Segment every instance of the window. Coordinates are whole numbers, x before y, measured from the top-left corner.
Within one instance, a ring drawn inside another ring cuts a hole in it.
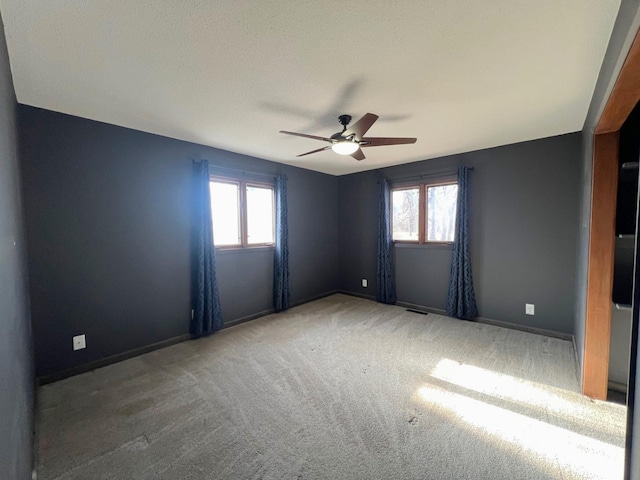
[[[426,214],[427,220],[425,241],[430,242],[453,242],[454,238],[455,230],[456,210],[458,186],[455,184],[433,185],[426,185]]]
[[[419,241],[419,211],[420,187],[410,187],[408,188],[396,189],[392,190],[393,231],[393,240],[398,241]]]
[[[396,188],[391,190],[392,236],[394,242],[433,243],[450,243],[454,241],[457,195],[458,187],[456,182],[447,182],[435,184],[422,184]]]
[[[274,244],[275,240],[274,211],[275,213],[274,188],[270,185],[223,178],[212,178],[210,182],[211,201],[214,241],[216,247],[248,247]]]

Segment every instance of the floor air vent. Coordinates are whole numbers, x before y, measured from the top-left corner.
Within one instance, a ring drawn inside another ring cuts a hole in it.
[[[421,311],[412,309],[406,309],[406,311],[423,315],[428,315],[428,312]]]

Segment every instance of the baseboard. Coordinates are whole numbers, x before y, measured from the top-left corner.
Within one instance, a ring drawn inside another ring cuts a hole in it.
[[[158,349],[167,347],[182,342],[191,338],[191,335],[187,334],[175,337],[155,343],[97,360],[75,367],[55,373],[41,376],[37,378],[37,385],[40,386],[55,382],[100,368],[138,356]]]
[[[223,329],[233,327],[246,322],[250,321],[275,313],[275,309],[271,308],[257,313],[236,319],[224,324]],[[295,301],[290,304],[290,309],[316,300],[330,296],[339,292],[336,289],[301,300]]]
[[[344,290],[337,290],[336,293],[338,293],[356,297],[374,301],[376,301],[376,297],[372,295],[365,294]]]
[[[56,373],[41,376],[36,379],[36,386],[41,386],[81,374],[116,363],[185,341],[193,337],[189,334],[185,334],[152,344],[125,352],[100,359]],[[222,329],[226,329],[274,313],[275,309],[271,308],[243,317],[234,320],[224,324]],[[304,299],[292,303],[291,308],[332,295],[338,292],[336,289]]]
[[[573,335],[561,332],[545,329],[506,322],[481,317],[477,317],[475,320],[480,323],[482,323],[497,326],[522,331],[529,333],[536,334],[568,341],[573,341]]]
[[[149,345],[111,356],[59,372],[39,377],[35,380],[38,386],[44,385],[110,365],[125,360],[191,339],[191,335],[186,334]],[[482,317],[477,317],[476,322],[557,338],[574,342],[574,352],[575,350],[575,342],[572,335],[554,331],[499,321]],[[301,305],[338,293],[375,301],[375,296],[343,290],[333,290],[291,303],[292,308]],[[267,309],[229,322],[224,325],[223,329],[230,328],[274,313],[274,309]],[[398,306],[441,315],[445,315],[444,310],[406,302],[397,302]]]
[[[304,304],[330,296],[341,292],[338,290],[331,290],[305,299],[294,302],[291,305],[292,308],[300,305]]]
[[[229,322],[225,323],[221,329],[223,330],[244,323],[275,313],[275,309],[271,308],[249,315],[233,320]]]
[[[480,323],[507,328],[550,337],[574,342],[575,344],[573,335],[556,331],[521,325],[492,319],[483,317],[478,317],[472,320]],[[396,305],[406,308],[446,316],[445,310],[407,302],[397,301]],[[340,293],[367,299],[375,300],[374,297],[353,292],[340,290]]]

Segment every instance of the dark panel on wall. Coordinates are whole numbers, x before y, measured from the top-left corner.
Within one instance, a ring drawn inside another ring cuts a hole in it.
[[[330,176],[155,135],[25,106],[20,108],[20,118],[25,200],[37,375],[49,374],[188,333],[190,310],[189,235],[189,188],[192,158],[207,158],[213,165],[261,173],[286,173],[289,177],[290,262],[293,303],[335,290],[338,257],[337,240],[337,180]],[[272,248],[252,252],[225,252],[218,255],[220,293],[226,323],[271,309]],[[72,351],[72,335],[87,334],[87,349]]]
[[[474,166],[475,170],[470,173],[469,193],[472,261],[476,292],[481,317],[572,334],[575,282],[575,248],[577,231],[580,134],[568,135],[387,168],[381,172],[393,181],[440,172],[454,172],[459,164]],[[341,205],[340,231],[341,288],[358,293],[375,292],[376,177],[369,172],[341,177],[339,182]],[[451,247],[435,246],[395,247],[398,300],[436,309],[445,309],[450,267]],[[359,286],[360,276],[365,274],[371,277],[367,292]],[[525,302],[536,305],[536,316],[525,316]]]
[[[33,402],[34,388],[32,358],[31,328],[28,305],[25,245],[23,231],[18,158],[18,140],[16,114],[16,103],[1,18],[0,19],[0,333],[0,478],[8,480],[24,480],[31,478],[32,460],[32,441],[34,406]]]

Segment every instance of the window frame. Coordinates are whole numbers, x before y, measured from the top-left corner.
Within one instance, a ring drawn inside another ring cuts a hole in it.
[[[427,194],[427,189],[431,187],[435,187],[453,185],[458,185],[457,179],[452,179],[448,180],[442,180],[430,182],[423,182],[397,186],[398,187],[391,187],[390,194],[390,206],[391,216],[390,214],[392,240],[394,244],[425,245],[453,245],[453,241],[435,241],[427,239],[428,217]],[[393,192],[412,189],[418,189],[419,193],[418,204],[419,204],[418,215],[418,240],[397,240],[393,239]],[[456,209],[456,217],[458,213]]]
[[[397,187],[392,187],[390,191],[391,233],[393,239],[393,192],[398,191],[418,189],[418,203],[419,207],[418,220],[418,240],[393,240],[393,243],[419,244],[423,243],[424,232],[422,228],[422,223],[421,219],[424,206],[421,200],[423,198],[422,185],[418,184],[412,184],[410,185],[405,185]]]
[[[218,175],[210,175],[209,182],[225,183],[238,185],[238,200],[239,204],[238,213],[238,223],[240,231],[240,243],[227,245],[215,245],[215,237],[214,240],[214,247],[219,250],[247,249],[271,247],[275,247],[275,242],[276,230],[275,226],[276,218],[276,208],[275,185],[271,183],[263,182],[252,180],[246,180],[230,177],[226,177]],[[274,238],[273,242],[257,243],[249,243],[248,236],[248,221],[247,198],[247,187],[252,187],[263,188],[271,190],[273,210],[272,213],[272,230]],[[214,219],[212,214],[212,228]]]

